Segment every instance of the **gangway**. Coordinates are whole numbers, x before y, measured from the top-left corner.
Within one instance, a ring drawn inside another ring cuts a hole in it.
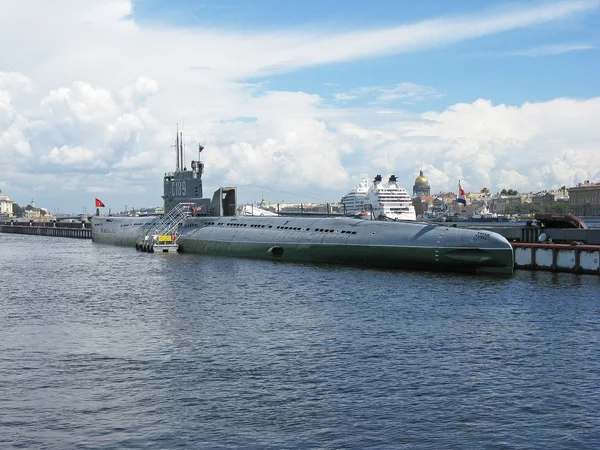
[[[174,207],[140,237],[139,241],[136,245],[136,249],[152,253],[156,251],[159,252],[176,252],[178,249],[177,241],[179,237],[177,232],[180,224],[184,218],[191,216],[195,207],[195,203],[179,203]]]

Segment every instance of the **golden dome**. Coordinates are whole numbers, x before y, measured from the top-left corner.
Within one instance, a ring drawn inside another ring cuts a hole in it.
[[[420,174],[416,179],[415,181],[415,185],[426,185],[428,184],[428,180],[424,175],[422,170],[421,169]]]

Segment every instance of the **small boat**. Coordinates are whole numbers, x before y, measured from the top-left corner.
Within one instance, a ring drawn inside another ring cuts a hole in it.
[[[173,253],[178,251],[178,245],[176,241],[176,236],[166,235],[158,235],[155,239],[153,246],[153,251],[161,253]]]
[[[150,253],[175,253],[179,251],[179,247],[176,241],[178,237],[169,235],[144,235],[135,246],[138,251],[144,251]]]
[[[498,216],[496,213],[492,213],[489,209],[486,201],[481,208],[471,216],[470,221],[477,222],[498,222]]]
[[[371,214],[363,210],[363,211],[360,212],[354,215],[353,218],[367,220],[372,219],[372,218]]]

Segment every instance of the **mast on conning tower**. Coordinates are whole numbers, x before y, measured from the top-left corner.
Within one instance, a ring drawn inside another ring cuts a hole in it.
[[[182,171],[185,167],[184,151],[183,138],[183,133],[180,132],[180,142],[181,160],[181,165]]]
[[[177,125],[177,129],[175,146],[176,150],[176,171],[179,171],[180,169],[180,151],[179,136],[178,123]]]

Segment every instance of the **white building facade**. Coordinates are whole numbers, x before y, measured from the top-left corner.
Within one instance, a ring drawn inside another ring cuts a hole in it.
[[[0,189],[0,216],[4,216],[11,217],[13,216],[13,201],[7,196],[2,194],[2,192]]]

